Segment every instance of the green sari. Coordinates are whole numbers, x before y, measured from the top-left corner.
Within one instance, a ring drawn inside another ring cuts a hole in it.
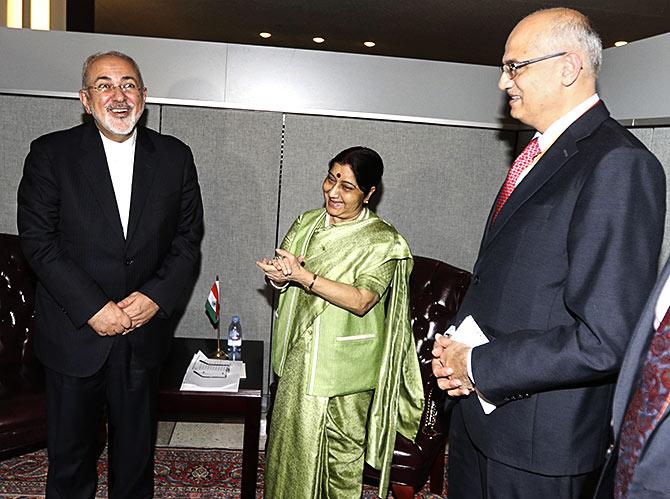
[[[414,441],[422,413],[423,389],[409,318],[409,296],[408,283],[413,261],[408,245],[396,230],[366,208],[357,220],[325,226],[326,214],[324,208],[304,213],[296,220],[283,241],[282,248],[296,255],[304,255],[306,268],[322,277],[379,293],[380,301],[362,318],[292,285],[280,294],[272,346],[272,365],[280,380],[270,427],[265,481],[267,497],[350,497],[360,493],[363,459],[381,471],[379,495],[386,496],[396,431]],[[341,483],[328,485],[335,478]]]

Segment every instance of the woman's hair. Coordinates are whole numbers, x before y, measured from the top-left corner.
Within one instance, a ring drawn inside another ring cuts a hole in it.
[[[373,186],[378,186],[381,181],[383,173],[383,161],[379,154],[375,151],[369,148],[361,146],[356,146],[345,149],[338,154],[328,162],[329,171],[335,163],[350,166],[353,172],[359,187],[363,192],[366,196]]]

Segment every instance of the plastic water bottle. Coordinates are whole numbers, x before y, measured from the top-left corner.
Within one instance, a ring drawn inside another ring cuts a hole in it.
[[[242,329],[239,316],[234,315],[228,328],[228,335],[227,350],[228,358],[232,360],[240,360],[241,356],[242,334]]]

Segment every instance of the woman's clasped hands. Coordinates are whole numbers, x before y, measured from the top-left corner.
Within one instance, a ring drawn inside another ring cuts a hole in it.
[[[282,249],[276,249],[276,256],[270,259],[264,258],[255,263],[264,273],[267,279],[276,284],[281,285],[291,281],[302,283],[301,279],[308,277],[310,273],[304,269],[303,265],[304,261],[304,257],[295,255]]]

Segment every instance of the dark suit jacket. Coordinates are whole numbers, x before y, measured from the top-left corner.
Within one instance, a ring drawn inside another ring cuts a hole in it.
[[[640,380],[642,367],[647,355],[654,331],[655,308],[660,294],[666,282],[670,277],[670,259],[666,264],[651,294],[633,334],[622,364],[614,395],[612,417],[612,428],[615,441],[619,441],[623,420],[628,403]],[[670,497],[670,417],[670,410],[666,410],[657,426],[643,447],[631,482],[628,489],[628,497],[638,499],[657,499]],[[601,479],[605,482],[600,485],[597,497],[611,497],[610,492],[612,488],[617,455],[616,449],[611,455]]]
[[[612,119],[602,101],[577,120],[554,143],[514,191],[491,227],[490,218],[473,272],[472,284],[457,315],[457,322],[471,314],[491,341],[473,350],[472,365],[476,385],[487,399],[499,406],[491,415],[485,415],[476,397],[471,396],[457,403],[472,441],[487,457],[531,472],[552,475],[572,475],[591,471],[603,462],[609,438],[608,428],[613,383],[631,333],[655,279],[664,223],[665,207],[665,176],[659,161],[630,133]]]
[[[74,376],[89,376],[101,367],[117,337],[101,337],[87,325],[87,321],[110,300],[118,301],[134,291],[141,291],[159,305],[160,312],[145,325],[130,333],[129,338],[134,352],[148,366],[157,365],[168,351],[173,330],[175,314],[188,297],[198,271],[199,247],[203,232],[203,211],[196,171],[190,149],[179,140],[138,126],[127,240],[124,236],[102,142],[97,127],[91,122],[67,130],[55,132],[36,139],[31,145],[18,193],[18,227],[24,252],[39,280],[36,296],[36,323],[35,350],[41,361],[53,370]]]

